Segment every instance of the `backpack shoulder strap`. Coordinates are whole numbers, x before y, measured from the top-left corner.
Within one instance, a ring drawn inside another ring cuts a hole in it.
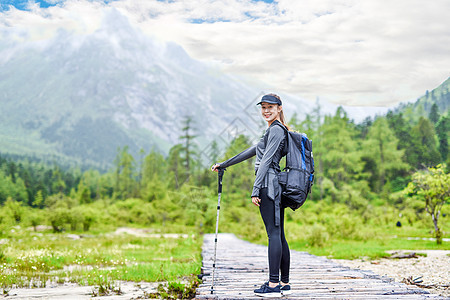
[[[281,122],[277,121],[276,120],[274,125],[278,125],[279,126],[284,130],[285,134],[285,143],[283,152],[282,152],[284,157],[285,154],[286,156],[289,151],[289,131]],[[264,145],[267,145],[268,134],[265,134],[264,137]]]
[[[284,129],[285,132],[288,132],[288,130],[282,123],[277,120],[276,122],[275,120],[275,125],[277,125]]]
[[[288,130],[281,122],[277,121],[274,121],[276,122],[272,125],[277,125],[279,126],[285,131],[286,135],[286,139],[287,141],[287,136]],[[264,135],[264,141],[265,145],[267,144],[268,132],[268,130]],[[269,126],[269,130],[270,132],[270,128]]]

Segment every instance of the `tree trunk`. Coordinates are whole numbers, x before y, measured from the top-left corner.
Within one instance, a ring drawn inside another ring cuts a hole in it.
[[[442,234],[439,227],[438,226],[438,217],[433,213],[431,213],[435,229],[436,241],[438,245],[441,245],[442,243]]]

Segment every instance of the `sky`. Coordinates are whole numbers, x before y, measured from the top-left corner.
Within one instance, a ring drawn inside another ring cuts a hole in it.
[[[312,100],[319,98],[338,104],[361,106],[392,106],[401,102],[412,101],[441,84],[450,76],[450,1],[446,0],[282,0],[275,1],[235,0],[117,0],[113,1],[83,0],[50,0],[46,1],[0,0],[0,37],[22,41],[50,39],[61,28],[80,34],[90,34],[100,27],[103,14],[113,8],[127,17],[132,25],[137,27],[148,36],[164,41],[173,41],[182,46],[192,58],[215,64],[226,73],[240,76],[256,83],[266,90],[290,94]]]

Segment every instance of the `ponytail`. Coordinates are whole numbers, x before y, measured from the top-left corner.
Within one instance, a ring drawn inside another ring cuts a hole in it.
[[[281,110],[280,115],[279,113],[281,123],[286,127],[288,131],[290,131],[290,127],[288,126],[284,116],[283,110]],[[278,95],[274,94],[268,94],[268,95],[275,97],[281,101],[281,98]],[[281,103],[283,102],[279,102]]]
[[[282,124],[286,127],[289,132],[290,130],[290,128],[287,124],[285,120],[284,114],[282,109],[281,111],[280,114],[280,120]]]

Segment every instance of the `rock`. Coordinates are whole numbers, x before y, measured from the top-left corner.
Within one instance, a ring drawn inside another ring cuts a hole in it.
[[[67,234],[66,237],[73,240],[77,240],[81,238],[79,235],[73,234]]]

